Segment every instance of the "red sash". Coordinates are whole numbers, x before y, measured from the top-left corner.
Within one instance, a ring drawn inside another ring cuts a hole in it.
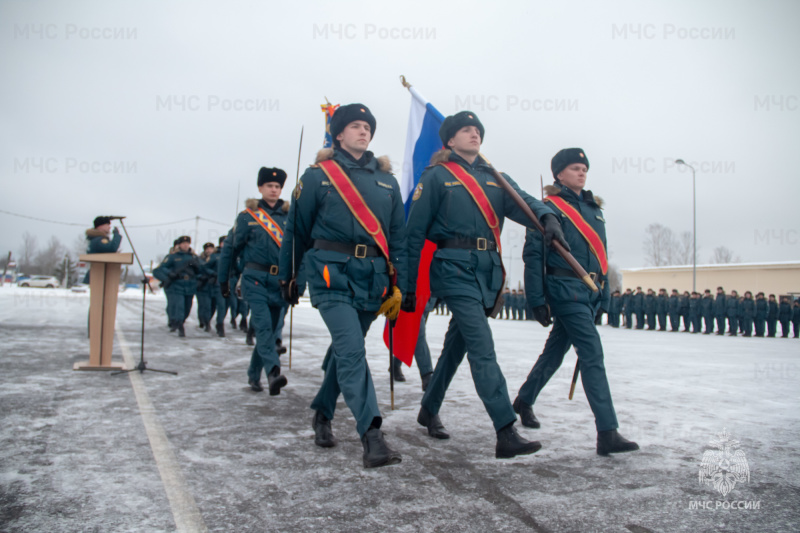
[[[377,218],[367,205],[365,201],[350,179],[337,162],[330,160],[318,162],[319,166],[330,180],[345,202],[348,208],[359,223],[374,239],[379,249],[390,264],[388,241]]]
[[[254,211],[249,208],[245,209],[261,226],[272,238],[280,248],[282,243],[283,233],[280,227],[261,207]]]
[[[558,196],[549,196],[544,199],[544,202],[549,202],[559,209],[573,224],[578,230],[587,242],[592,252],[598,260],[604,275],[608,273],[608,261],[606,251],[601,239],[597,233],[584,219],[578,211],[562,198]]]
[[[467,190],[475,202],[493,233],[494,236],[498,254],[501,254],[500,231],[499,220],[485,192],[474,177],[466,171],[457,163],[450,161],[441,163]]]

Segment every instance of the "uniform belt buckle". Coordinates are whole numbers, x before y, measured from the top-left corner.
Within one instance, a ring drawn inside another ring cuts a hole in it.
[[[589,275],[590,279],[594,282],[596,281],[598,276],[596,272],[590,272]]]
[[[367,245],[363,244],[357,244],[355,247],[355,257],[358,258],[366,258],[367,254]]]
[[[274,275],[278,275],[278,269],[279,269],[278,265],[270,265],[269,272],[269,274]]]
[[[488,242],[486,238],[479,238],[481,237],[477,238],[477,250],[482,251],[486,251],[488,248]]]

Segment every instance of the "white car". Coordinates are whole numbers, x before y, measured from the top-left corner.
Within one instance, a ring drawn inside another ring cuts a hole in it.
[[[24,287],[53,288],[60,288],[60,283],[56,277],[50,276],[44,276],[38,275],[19,281],[17,286]]]

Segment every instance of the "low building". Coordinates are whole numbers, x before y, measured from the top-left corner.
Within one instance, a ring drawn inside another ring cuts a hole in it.
[[[754,294],[761,292],[767,294],[790,295],[794,298],[800,296],[800,261],[787,261],[783,262],[696,265],[696,290],[701,293],[708,289],[715,293],[718,286],[724,287],[726,294],[735,289],[740,295],[749,290]],[[629,288],[634,290],[638,286],[654,289],[665,288],[668,292],[674,289],[691,292],[693,288],[693,266],[689,265],[621,269],[623,290]]]

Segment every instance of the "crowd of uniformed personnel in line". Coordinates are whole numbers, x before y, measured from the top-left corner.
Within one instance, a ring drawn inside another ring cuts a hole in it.
[[[753,297],[752,291],[746,291],[741,297],[734,289],[727,295],[723,287],[718,287],[714,296],[708,288],[703,293],[684,291],[682,295],[674,288],[669,295],[663,287],[656,293],[652,288],[643,293],[641,286],[634,293],[629,287],[623,294],[618,290],[612,294],[607,322],[613,327],[620,327],[642,329],[679,332],[682,320],[684,332],[724,335],[726,331],[731,336],[776,337],[779,323],[782,337],[789,337],[791,328],[796,339],[800,336],[800,298],[792,302],[789,296],[781,296],[780,302],[773,293],[767,297],[762,291]]]
[[[248,201],[228,235],[217,244],[205,243],[201,257],[192,253],[190,237],[181,237],[153,274],[167,293],[170,329],[185,337],[184,324],[196,294],[200,325],[209,332],[216,313],[216,334],[223,336],[226,311],[241,318],[240,327],[254,330],[255,343],[247,373],[250,390],[262,391],[261,373],[266,374],[270,396],[279,394],[289,381],[281,372],[281,331],[287,307],[296,304],[307,283],[311,300],[329,331],[332,340],[322,363],[324,374],[318,393],[311,403],[314,444],[325,449],[338,445],[331,426],[340,395],[353,415],[363,449],[362,461],[366,468],[398,464],[402,456],[387,445],[363,337],[379,314],[397,322],[397,331],[420,332],[415,356],[421,373],[424,392],[417,420],[435,440],[451,438],[439,416],[450,383],[465,356],[470,365],[472,381],[496,432],[495,458],[508,458],[537,452],[543,445],[518,433],[515,422],[534,429],[541,426],[532,409],[538,395],[562,363],[569,346],[575,346],[584,393],[595,418],[597,455],[637,451],[639,446],[621,435],[605,369],[602,343],[595,324],[611,308],[603,201],[585,187],[590,162],[582,148],[563,148],[550,160],[554,183],[544,188],[548,196],[541,201],[524,192],[508,175],[500,173],[479,153],[486,129],[475,114],[466,110],[445,118],[438,133],[442,144],[414,190],[407,219],[400,190],[386,157],[376,157],[367,149],[376,131],[376,119],[365,105],[340,106],[329,121],[333,148],[321,151],[293,190],[291,206],[280,197],[287,175],[282,169],[261,167],[256,181],[261,198]],[[525,294],[510,292],[505,318],[532,317],[551,331],[541,354],[513,400],[498,362],[488,318],[497,314],[504,284],[500,236],[505,218],[525,225]],[[416,302],[416,279],[425,241],[437,244],[430,266],[430,293],[445,305],[435,308],[452,315],[435,369],[423,359],[424,323],[402,320],[432,309]],[[107,243],[111,227],[98,217],[104,236],[86,233],[91,250],[95,238]],[[567,261],[566,252],[585,272],[579,275]],[[240,285],[242,299],[235,296]]]

